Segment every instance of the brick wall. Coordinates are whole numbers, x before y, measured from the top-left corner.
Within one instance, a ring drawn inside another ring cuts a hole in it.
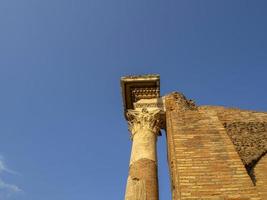
[[[254,173],[256,178],[256,186],[259,192],[259,193],[264,200],[267,199],[267,157],[265,153],[265,156],[261,158],[257,164],[256,165],[254,169]]]
[[[262,199],[267,199],[267,159],[266,155],[267,149],[267,112],[260,112],[244,110],[237,109],[233,108],[229,108],[209,106],[204,106],[199,109],[205,109],[212,110],[216,111],[219,119],[224,125],[227,132],[234,145],[250,176]]]
[[[168,159],[172,184],[172,192],[174,200],[196,199],[237,200],[255,200],[264,199],[259,196],[265,192],[260,193],[257,190],[242,161],[234,144],[225,127],[225,120],[229,118],[221,108],[197,107],[193,102],[188,100],[181,93],[173,93],[165,97],[166,113],[166,122],[168,149]],[[258,167],[254,169],[260,176],[263,181],[262,188],[264,188],[266,177],[263,172],[266,162],[265,160],[259,160]]]

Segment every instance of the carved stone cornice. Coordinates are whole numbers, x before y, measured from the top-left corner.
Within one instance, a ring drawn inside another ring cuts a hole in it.
[[[160,96],[160,79],[159,75],[143,75],[141,76],[130,76],[122,77],[121,80],[121,85],[122,93],[124,108],[125,116],[128,109],[132,109],[134,108],[133,104],[139,100],[142,99],[146,99],[159,98]]]
[[[161,110],[159,109],[157,109],[149,111],[145,108],[143,108],[143,109],[139,111],[135,110],[128,110],[126,114],[128,122],[129,131],[131,132],[131,137],[133,138],[134,135],[138,132],[150,131],[156,135],[159,135],[160,133],[161,121],[161,115],[160,117]]]
[[[131,93],[133,101],[134,102],[136,102],[141,99],[148,99],[157,98],[161,95],[160,94],[159,88],[151,88],[153,87],[149,88],[149,87],[147,88],[134,88],[132,91],[132,95]]]

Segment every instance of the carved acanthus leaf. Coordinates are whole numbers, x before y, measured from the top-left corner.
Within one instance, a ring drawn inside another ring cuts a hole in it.
[[[149,111],[145,108],[140,111],[132,110],[128,110],[126,116],[127,114],[128,123],[130,132],[132,133],[132,136],[141,130],[145,130],[150,131],[156,134],[159,134],[160,130],[161,121],[160,116],[160,109],[156,109],[151,111]]]

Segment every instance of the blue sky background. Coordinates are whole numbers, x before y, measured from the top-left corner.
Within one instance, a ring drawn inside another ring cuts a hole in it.
[[[131,144],[126,122],[123,116],[121,92],[119,82],[121,76],[132,74],[157,73],[161,75],[161,95],[176,91],[183,92],[187,97],[196,100],[197,104],[219,105],[263,111],[267,111],[267,1],[227,0],[222,1],[206,0],[174,1],[176,0],[74,0],[0,0],[0,192],[0,200],[116,200],[123,199],[127,175]],[[160,200],[170,200],[168,170],[166,162],[166,142],[164,134],[158,141],[160,188]]]

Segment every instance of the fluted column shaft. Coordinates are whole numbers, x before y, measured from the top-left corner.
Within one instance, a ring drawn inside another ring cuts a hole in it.
[[[128,178],[125,196],[125,200],[158,200],[158,183],[157,166],[156,145],[157,137],[159,133],[160,129],[160,110],[156,109],[151,111],[144,109],[139,111],[133,110],[129,110],[127,113],[127,117],[129,125],[129,129],[131,133],[131,137],[133,142],[132,147]]]

